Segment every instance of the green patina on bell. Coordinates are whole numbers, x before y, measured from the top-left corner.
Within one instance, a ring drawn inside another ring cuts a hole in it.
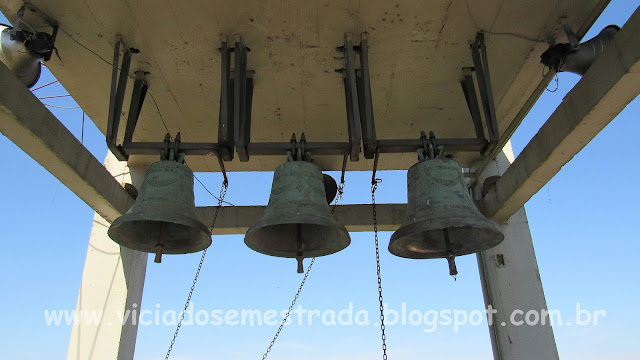
[[[181,254],[197,252],[206,248],[212,243],[208,227],[200,221],[196,214],[195,209],[192,171],[180,161],[165,160],[151,164],[147,171],[137,199],[128,212],[114,221],[109,229],[108,234],[116,243],[135,250],[157,254],[156,262],[160,262],[161,253],[172,254]]]
[[[301,266],[301,258],[322,256],[332,254],[344,249],[350,244],[350,237],[345,227],[336,221],[329,208],[328,202],[330,197],[325,190],[325,180],[318,166],[306,161],[290,161],[279,166],[275,171],[268,205],[262,218],[250,227],[245,236],[245,242],[248,247],[256,251],[267,255],[292,258],[298,258]]]
[[[446,258],[478,252],[496,246],[505,238],[497,224],[483,216],[475,206],[465,184],[461,168],[456,161],[445,158],[432,158],[418,162],[408,170],[408,200],[405,218],[401,227],[390,237],[389,252],[400,257],[416,259]]]

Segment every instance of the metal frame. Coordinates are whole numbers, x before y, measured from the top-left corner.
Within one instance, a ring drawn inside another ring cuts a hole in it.
[[[218,132],[218,143],[220,155],[224,161],[232,161],[234,152],[234,133],[233,110],[233,82],[231,82],[230,70],[231,66],[231,51],[228,46],[227,38],[222,36],[220,49],[221,55],[221,83]]]
[[[117,144],[117,139],[121,115],[131,62],[132,52],[120,35],[116,35],[116,40],[114,48],[114,56],[112,66],[112,75],[110,99],[106,137],[107,146],[119,161],[127,161],[129,156],[122,146]],[[140,99],[136,100],[132,98],[132,106],[137,101],[137,106],[133,108],[139,110],[135,112],[135,123],[142,106]],[[132,129],[131,134],[125,134],[125,138],[132,139],[135,124],[131,126],[127,125],[127,130]],[[120,66],[120,48],[123,47],[123,54],[122,63]],[[143,92],[138,92],[139,96]],[[131,120],[131,113],[129,117]]]
[[[346,33],[344,39],[344,46],[337,48],[344,53],[345,69],[336,70],[343,74],[349,135],[349,142],[273,142],[251,143],[250,138],[253,85],[252,72],[247,70],[247,54],[250,50],[239,35],[234,40],[234,49],[229,48],[227,37],[221,37],[221,88],[217,143],[188,143],[177,141],[173,145],[176,151],[182,152],[186,155],[217,156],[221,162],[233,160],[234,148],[241,162],[248,161],[251,156],[286,156],[287,152],[302,147],[316,155],[347,155],[351,161],[359,161],[362,142],[365,159],[372,159],[379,153],[412,153],[423,146],[422,139],[377,139],[372,102],[368,55],[368,34],[363,32],[360,45],[354,47],[352,34]],[[107,130],[107,142],[111,151],[122,161],[127,160],[130,155],[150,155],[161,154],[166,147],[166,142],[132,142],[133,135],[148,87],[144,73],[136,73],[136,77],[123,144],[118,146],[116,141],[132,53],[123,40],[118,36],[114,52],[111,97]],[[471,70],[466,68],[462,85],[476,131],[477,138],[467,138],[438,139],[438,145],[444,146],[448,153],[461,152],[484,152],[490,143],[484,136],[484,130]],[[474,46],[474,56],[484,60],[483,70],[477,74],[481,96],[493,105],[490,88],[486,90],[487,82],[486,55],[481,56],[485,49],[480,35]],[[122,64],[119,64],[121,45],[124,49]],[[355,67],[356,55],[359,56],[360,70]],[[234,71],[231,71],[231,56],[234,52]],[[490,111],[491,107],[485,106],[485,112]]]
[[[372,101],[369,67],[368,56],[368,33],[363,33],[359,49],[360,59],[360,69],[356,74],[356,78],[358,94],[362,138],[364,155],[366,159],[371,159],[375,156],[377,148],[377,140],[374,117]]]
[[[489,69],[488,64],[487,53],[483,33],[478,33],[476,39],[472,45],[472,55],[479,91],[488,132],[490,144],[494,145],[499,140],[499,133],[497,119]],[[473,117],[474,110],[470,108]],[[473,93],[469,91],[469,96]]]
[[[350,150],[349,153],[351,161],[359,161],[360,146],[362,138],[360,113],[360,102],[359,100],[355,66],[355,54],[353,44],[352,33],[345,33],[344,40],[344,46],[338,48],[338,51],[342,51],[344,55],[344,59],[345,67],[342,71],[344,77],[343,79],[345,91],[345,98],[347,118]]]
[[[244,44],[241,37],[238,35],[235,40],[234,53],[235,62],[234,73],[233,113],[234,115],[234,138],[236,151],[241,162],[245,162],[249,161],[248,146],[250,142],[251,114],[251,110],[253,90],[253,79],[247,76],[247,55],[248,49]]]
[[[463,80],[461,81],[461,85],[465,98],[475,129],[477,139],[486,139],[485,136],[478,100],[476,95],[476,91],[472,74],[473,68],[465,67],[467,68],[463,68]]]

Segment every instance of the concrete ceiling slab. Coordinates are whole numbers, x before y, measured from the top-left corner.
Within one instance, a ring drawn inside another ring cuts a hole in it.
[[[555,38],[565,41],[560,35],[561,17],[576,29],[592,23],[607,1],[595,0],[474,0],[394,1],[274,0],[266,1],[138,0],[36,0],[31,3],[59,22],[61,29],[57,43],[61,59],[54,58],[46,64],[83,109],[102,131],[106,132],[113,50],[116,34],[121,34],[130,46],[141,50],[133,59],[131,71],[147,71],[150,88],[134,137],[134,141],[161,141],[168,129],[173,135],[180,130],[183,142],[217,142],[220,70],[219,37],[240,34],[249,48],[248,69],[255,71],[251,137],[253,142],[288,141],[292,133],[305,132],[308,141],[346,142],[348,138],[342,75],[334,71],[344,66],[336,47],[342,45],[345,32],[352,32],[357,43],[362,32],[369,33],[369,52],[373,103],[378,139],[418,138],[421,130],[434,131],[441,138],[475,137],[474,127],[460,87],[461,69],[473,65],[469,46],[480,29],[485,31],[499,126],[504,131],[544,76],[538,57],[547,47],[544,41]],[[285,159],[279,156],[254,156],[244,164],[236,158],[226,165],[228,171],[271,171]],[[414,154],[381,154],[379,169],[407,169],[417,160]],[[216,158],[191,156],[187,162],[196,171],[219,171]],[[317,156],[315,161],[325,170],[340,170],[342,156]],[[22,1],[6,0],[0,3],[0,9],[12,21]],[[348,163],[348,170],[370,170],[373,162],[362,157],[360,161]],[[454,156],[466,167],[481,156],[476,153],[459,153]],[[132,156],[132,165],[157,161],[157,156]],[[128,109],[128,94],[123,109]]]

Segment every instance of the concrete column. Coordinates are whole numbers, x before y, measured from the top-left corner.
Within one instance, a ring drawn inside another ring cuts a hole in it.
[[[69,344],[67,359],[71,360],[82,359],[113,359],[124,360],[133,359],[137,334],[137,323],[145,278],[148,254],[121,247],[110,239],[107,234],[110,224],[96,213],[91,233],[76,309],[76,314]],[[104,165],[119,182],[132,182],[138,188],[144,176],[144,169],[136,168],[128,168],[125,162],[120,162],[109,152]]]
[[[546,324],[528,325],[525,321],[519,325],[520,321],[524,321],[529,311],[534,311],[540,316],[547,307],[525,209],[521,208],[505,222],[499,223],[505,235],[503,243],[491,249],[477,254],[478,262],[486,306],[498,310],[492,318],[493,324],[489,326],[495,360],[553,360],[559,358],[552,328],[547,318]],[[476,193],[480,193],[485,179],[490,176],[502,175],[514,160],[513,150],[510,141],[498,156],[485,170],[479,179]],[[533,312],[530,319],[535,320]]]

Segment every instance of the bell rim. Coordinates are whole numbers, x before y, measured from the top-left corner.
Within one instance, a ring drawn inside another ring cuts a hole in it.
[[[259,224],[256,223],[249,229],[245,235],[244,240],[245,245],[252,250],[262,254],[276,257],[291,258],[295,258],[296,254],[291,251],[285,251],[273,250],[270,252],[263,251],[261,247],[256,246],[257,242],[252,242],[254,236],[259,236],[255,233],[260,230],[265,230],[266,228],[284,225],[293,225],[298,224],[298,222],[284,222],[279,224],[275,224],[263,226],[255,226]],[[336,242],[337,246],[335,251],[325,252],[312,251],[310,252],[303,252],[303,256],[306,258],[317,257],[331,255],[339,252],[347,248],[351,243],[351,239],[349,233],[344,226],[336,221],[337,226],[332,226],[328,224],[312,224],[312,225],[335,230],[341,235],[337,238],[341,240]]]
[[[142,252],[155,253],[155,244],[152,246],[136,246],[136,242],[129,242],[120,237],[124,227],[134,226],[135,223],[167,223],[182,226],[189,228],[194,228],[198,230],[193,246],[183,249],[174,249],[167,247],[163,250],[163,254],[182,254],[195,253],[203,250],[209,247],[212,242],[211,235],[206,225],[197,219],[181,214],[170,212],[171,217],[167,214],[161,214],[153,218],[146,216],[142,213],[128,213],[116,219],[111,225],[108,231],[108,236],[115,242],[122,246]],[[140,244],[146,244],[141,241]]]
[[[428,259],[445,258],[447,255],[447,250],[443,247],[432,252],[425,253],[416,251],[412,251],[407,249],[411,242],[410,238],[410,234],[416,233],[423,234],[434,231],[443,230],[444,228],[436,228],[428,229],[424,222],[419,222],[402,226],[391,235],[388,250],[392,254],[399,257],[411,259]],[[467,228],[484,233],[482,236],[488,239],[494,239],[493,241],[479,242],[473,243],[476,245],[483,245],[477,247],[472,250],[453,251],[455,256],[462,256],[490,249],[498,245],[504,241],[504,235],[497,224],[493,227],[490,223],[485,226],[469,223],[465,224],[461,222],[460,226],[450,226],[445,228],[453,230]]]

